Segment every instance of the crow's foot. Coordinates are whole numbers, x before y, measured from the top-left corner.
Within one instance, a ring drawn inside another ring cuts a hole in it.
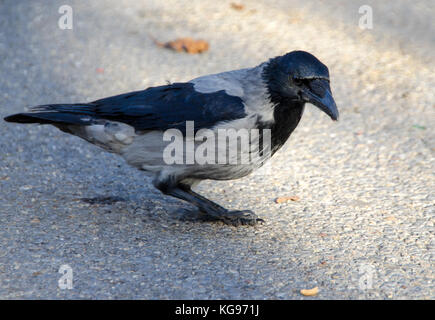
[[[195,221],[210,222],[221,221],[226,224],[236,226],[244,225],[248,225],[253,226],[260,222],[264,222],[264,220],[258,217],[256,214],[249,210],[241,210],[227,211],[218,215],[215,213],[210,214],[206,212],[202,211],[198,209],[190,209],[180,208],[175,213],[178,218],[183,221]]]
[[[231,211],[228,211],[224,213],[219,216],[218,217],[214,216],[215,220],[217,218],[227,224],[235,226],[246,225],[254,226],[260,222],[264,223],[264,220],[258,217],[255,213],[250,210],[235,210]]]

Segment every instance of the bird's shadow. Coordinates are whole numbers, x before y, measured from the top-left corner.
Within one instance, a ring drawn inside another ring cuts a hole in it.
[[[201,211],[195,208],[178,207],[174,210],[170,210],[167,218],[185,222],[215,222],[219,219],[214,219],[210,217],[206,217]],[[129,199],[124,198],[117,196],[97,196],[89,198],[79,198],[74,200],[93,205],[113,205],[119,202],[123,202],[125,203],[129,201]]]
[[[87,203],[93,205],[110,205],[114,204],[118,202],[124,202],[128,200],[126,199],[121,197],[115,196],[96,196],[98,197],[86,198],[82,198],[78,199],[79,201]]]

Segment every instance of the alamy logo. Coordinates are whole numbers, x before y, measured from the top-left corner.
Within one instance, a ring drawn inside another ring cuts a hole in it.
[[[73,29],[73,10],[71,6],[67,5],[63,5],[59,7],[58,12],[58,13],[63,15],[58,19],[58,25],[60,29],[64,30],[69,29],[69,30]]]
[[[73,271],[71,267],[69,265],[65,264],[60,266],[59,271],[62,275],[59,279],[58,282],[59,288],[62,289],[73,289]]]
[[[185,134],[180,130],[172,128],[165,131],[163,135],[163,140],[168,143],[163,152],[163,159],[165,163],[169,165],[178,164],[197,164],[201,165],[208,164],[231,165],[236,165],[263,164],[271,155],[271,129],[245,129],[247,128],[233,129],[235,128],[213,130],[209,129],[200,129],[195,134],[194,121],[186,121],[186,127]]]
[[[371,6],[367,5],[362,5],[359,9],[358,11],[361,15],[359,21],[359,25],[360,29],[364,30],[365,29],[373,29],[373,10]]]
[[[363,264],[359,266],[359,273],[360,277],[359,278],[358,285],[360,290],[364,290],[373,289],[373,278],[375,271],[374,267],[372,265],[368,264]]]

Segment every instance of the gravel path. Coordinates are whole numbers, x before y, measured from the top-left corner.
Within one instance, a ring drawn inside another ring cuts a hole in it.
[[[26,1],[0,0],[0,116],[21,111],[27,106],[48,103],[85,101],[172,81],[185,81],[200,75],[256,65],[267,58],[296,49],[310,51],[329,67],[334,95],[341,114],[340,122],[334,123],[314,107],[308,106],[301,123],[286,145],[263,170],[243,179],[229,182],[204,182],[198,191],[230,208],[251,209],[267,221],[263,226],[235,228],[218,223],[181,222],[173,213],[177,208],[189,206],[180,201],[162,196],[140,172],[127,166],[121,159],[51,127],[23,126],[0,123],[0,299],[26,298],[255,299],[307,299],[298,290],[319,286],[319,294],[312,299],[386,299],[391,298],[434,299],[434,206],[435,98],[433,1],[364,1],[373,7],[373,30],[361,30],[358,26],[359,1],[243,1],[243,10],[232,9],[229,1],[91,1],[67,1],[74,11],[73,30],[60,30],[58,9],[65,1]],[[201,55],[178,54],[156,46],[150,36],[164,42],[185,35],[210,41],[210,51]],[[68,264],[73,270],[73,290],[61,289],[58,285],[60,265]],[[119,197],[101,204],[85,203],[80,198]],[[277,204],[273,201],[279,196],[299,196],[299,201]]]

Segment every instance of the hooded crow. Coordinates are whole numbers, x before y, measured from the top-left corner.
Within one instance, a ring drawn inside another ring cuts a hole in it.
[[[203,76],[184,83],[174,83],[109,97],[88,103],[40,105],[32,108],[30,112],[11,115],[5,118],[7,122],[50,124],[65,132],[75,135],[110,152],[119,154],[131,165],[143,171],[152,177],[154,186],[163,193],[189,202],[197,207],[199,216],[206,220],[219,220],[232,225],[254,225],[261,220],[251,210],[228,210],[193,191],[192,187],[204,179],[229,180],[243,177],[257,169],[285,143],[300,121],[306,102],[311,103],[327,114],[333,120],[338,120],[338,111],[330,89],[328,68],[312,55],[303,51],[294,51],[281,56],[276,57],[255,67]],[[242,131],[249,134],[249,139],[243,139]],[[248,148],[240,147],[247,140]],[[239,135],[233,140],[230,133]],[[220,133],[228,135],[220,139]],[[205,156],[205,160],[197,154]]]

